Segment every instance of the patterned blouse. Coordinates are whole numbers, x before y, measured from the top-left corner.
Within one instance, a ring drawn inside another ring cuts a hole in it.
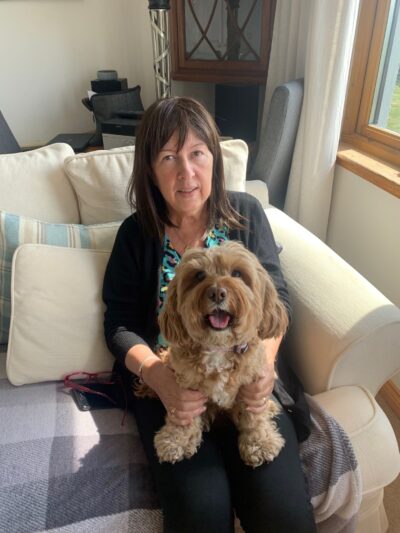
[[[160,271],[160,277],[159,288],[160,286],[159,299],[157,313],[160,313],[164,305],[166,299],[169,282],[175,277],[175,269],[181,260],[181,256],[173,247],[168,236],[165,233],[163,245],[163,254],[162,263]],[[224,224],[221,228],[216,224],[207,234],[204,241],[205,248],[209,248],[220,245],[223,242],[229,239],[228,233],[228,229]],[[160,333],[158,337],[157,346],[160,347],[166,347],[169,345]]]

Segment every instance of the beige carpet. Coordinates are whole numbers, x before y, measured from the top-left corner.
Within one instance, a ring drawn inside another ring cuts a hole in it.
[[[387,533],[400,533],[400,476],[398,476],[396,480],[386,487],[384,495],[384,504],[389,522],[389,526]],[[382,397],[378,395],[377,400],[380,405],[387,415],[394,429],[398,441],[400,444],[400,418],[395,414]]]

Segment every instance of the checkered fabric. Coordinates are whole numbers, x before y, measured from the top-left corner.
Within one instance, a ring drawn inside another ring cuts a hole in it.
[[[40,531],[75,532],[115,532],[156,533],[162,531],[162,515],[133,416],[128,414],[125,424],[121,426],[123,412],[113,409],[84,412],[79,411],[69,393],[60,382],[43,383],[14,387],[4,378],[5,356],[4,352],[0,357],[0,533],[17,533]]]
[[[121,427],[122,411],[111,409],[88,412],[79,411],[69,393],[59,381],[13,387],[5,377],[5,353],[0,354],[0,533],[30,533],[38,531],[53,531],[61,533],[91,532],[96,531],[107,533],[161,533],[163,520],[154,486],[133,416],[128,414],[125,425]],[[362,494],[360,471],[350,440],[338,423],[315,402],[312,397],[307,396],[314,425],[310,437],[301,445],[300,454],[308,484],[318,531],[354,533]],[[237,521],[235,531],[241,531]]]

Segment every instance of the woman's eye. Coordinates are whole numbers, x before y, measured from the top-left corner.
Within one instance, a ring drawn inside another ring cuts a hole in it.
[[[242,277],[242,273],[238,270],[233,270],[231,274],[232,277],[238,277],[238,278]]]
[[[171,161],[175,158],[174,157],[173,155],[168,155],[164,156],[163,160],[166,161]]]
[[[193,153],[195,157],[199,157],[203,155],[203,152],[199,150],[197,150]]]
[[[196,281],[200,282],[204,280],[206,276],[205,272],[203,271],[198,271],[195,275],[195,277]]]

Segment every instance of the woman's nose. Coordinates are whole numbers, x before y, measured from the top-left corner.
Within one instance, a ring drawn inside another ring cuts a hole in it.
[[[178,176],[181,178],[190,177],[194,175],[194,170],[193,165],[189,159],[185,157],[181,157],[179,160],[178,169]]]

